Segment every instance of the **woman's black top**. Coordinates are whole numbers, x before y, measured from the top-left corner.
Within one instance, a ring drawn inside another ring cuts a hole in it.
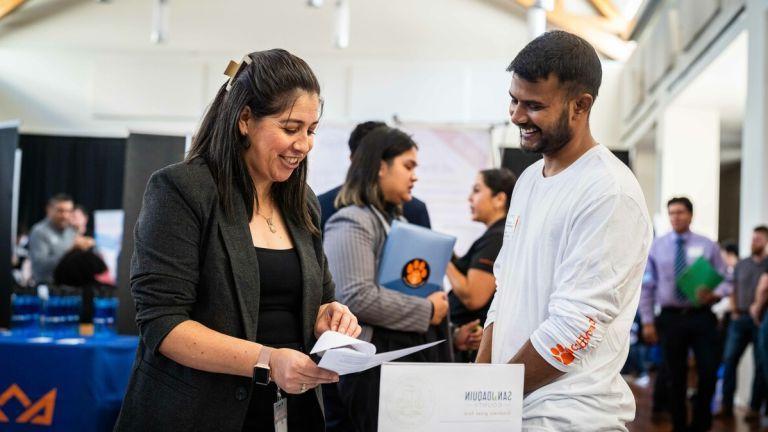
[[[301,318],[302,298],[302,273],[299,258],[295,249],[277,250],[256,247],[259,270],[261,293],[259,303],[259,314],[256,339],[259,343],[275,348],[288,348],[306,352],[302,344],[302,322]],[[282,396],[288,399],[288,429],[306,431],[323,430],[323,419],[313,390],[300,395],[289,395],[282,391]],[[243,431],[274,430],[273,405],[277,399],[277,388],[273,382],[267,386],[253,385],[253,391]]]
[[[468,251],[463,257],[455,258],[452,262],[462,274],[466,276],[471,268],[493,273],[493,266],[502,246],[505,224],[505,219],[501,219],[490,226],[483,235],[474,242]],[[456,325],[461,325],[479,318],[481,326],[484,323],[492,298],[481,308],[475,311],[468,310],[452,290],[448,295],[449,299],[451,321]]]
[[[301,345],[302,337],[301,309],[302,305],[302,272],[298,256],[295,249],[278,250],[257,248],[260,282],[259,316],[257,330],[257,341],[270,346],[296,343]]]

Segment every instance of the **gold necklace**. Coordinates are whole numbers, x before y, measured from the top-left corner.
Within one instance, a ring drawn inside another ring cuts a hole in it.
[[[273,208],[270,216],[268,217],[265,216],[261,214],[258,210],[258,208],[256,211],[258,215],[265,219],[266,222],[271,233],[275,234],[276,232],[277,234],[277,229],[275,225],[273,220],[274,212],[274,208]]]

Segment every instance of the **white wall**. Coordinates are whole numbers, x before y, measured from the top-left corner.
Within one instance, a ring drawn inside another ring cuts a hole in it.
[[[526,41],[525,26],[514,17],[473,0],[371,1],[352,2],[352,40],[348,50],[333,49],[333,2],[328,1],[322,9],[307,8],[304,1],[197,1],[171,2],[169,43],[160,46],[149,43],[151,1],[113,1],[107,4],[73,1],[55,3],[40,0],[10,16],[0,30],[0,119],[20,118],[23,132],[125,136],[128,129],[183,133],[191,131],[224,77],[221,73],[230,59],[239,59],[246,52],[280,45],[307,59],[320,78],[326,103],[324,121],[344,123],[374,118],[388,120],[395,114],[404,121],[435,123],[491,123],[506,119],[507,62]]]
[[[509,75],[503,70],[527,40],[525,23],[515,16],[477,0],[352,0],[350,48],[341,51],[332,47],[334,1],[326,1],[322,9],[308,8],[304,0],[260,1],[231,0],[212,2],[197,0],[170,3],[168,44],[154,45],[149,42],[152,0],[113,0],[108,3],[82,0],[38,0],[29,3],[0,23],[0,119],[20,118],[22,132],[111,136],[124,136],[130,130],[185,134],[191,132],[224,77],[221,73],[230,59],[238,60],[245,52],[279,46],[306,58],[321,80],[325,102],[324,122],[346,124],[369,119],[390,120],[394,114],[408,123],[485,125],[507,121]],[[605,67],[603,88],[592,119],[595,134],[603,143],[618,143],[618,67],[608,63]]]
[[[712,239],[718,239],[720,168],[720,116],[715,110],[687,108],[671,105],[665,109],[657,130],[657,138],[660,145],[661,182],[658,214],[656,227],[658,236],[671,230],[666,213],[666,201],[674,196],[687,196],[694,204],[694,217],[691,227],[693,231]]]
[[[183,133],[192,130],[205,107],[225,78],[220,72],[230,57],[223,55],[216,58],[178,55],[157,56],[144,53],[128,55],[61,51],[0,49],[0,118],[18,118],[22,120],[22,132],[104,135],[124,135],[128,129],[155,129],[159,131]],[[492,123],[506,120],[508,76],[503,59],[465,62],[447,61],[353,60],[334,61],[308,59],[321,80],[325,102],[324,121],[345,123],[373,119],[390,120],[394,114],[406,122],[445,123]]]

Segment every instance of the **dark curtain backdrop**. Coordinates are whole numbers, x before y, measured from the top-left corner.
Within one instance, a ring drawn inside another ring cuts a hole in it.
[[[152,173],[170,164],[179,162],[184,159],[185,137],[142,134],[132,134],[128,138],[126,147],[125,160],[125,175],[122,207],[125,213],[123,241],[120,256],[118,260],[118,292],[119,304],[117,324],[119,334],[138,334],[138,329],[135,320],[136,310],[131,296],[129,279],[131,258],[134,250],[133,231],[142,204],[144,191],[148,180]]]
[[[10,317],[10,299],[13,281],[11,261],[12,253],[11,245],[12,241],[11,230],[14,162],[18,139],[17,126],[11,126],[0,129],[0,327],[9,327]]]
[[[22,158],[18,228],[21,233],[25,233],[37,222],[45,217],[45,206],[48,198],[57,193],[66,193],[72,196],[77,204],[83,205],[91,212],[97,209],[122,209],[126,138],[65,137],[57,136],[21,134],[19,138],[19,147],[23,150]],[[89,221],[89,232],[93,233],[93,216]]]
[[[526,168],[543,157],[539,154],[529,153],[517,148],[501,148],[502,166],[511,170],[519,177]],[[612,150],[612,153],[631,169],[632,167],[628,151]]]

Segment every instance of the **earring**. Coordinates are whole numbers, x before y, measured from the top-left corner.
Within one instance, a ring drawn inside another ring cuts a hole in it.
[[[248,138],[247,134],[243,134],[242,137],[242,142],[241,144],[244,149],[248,149],[250,146],[250,142]]]

